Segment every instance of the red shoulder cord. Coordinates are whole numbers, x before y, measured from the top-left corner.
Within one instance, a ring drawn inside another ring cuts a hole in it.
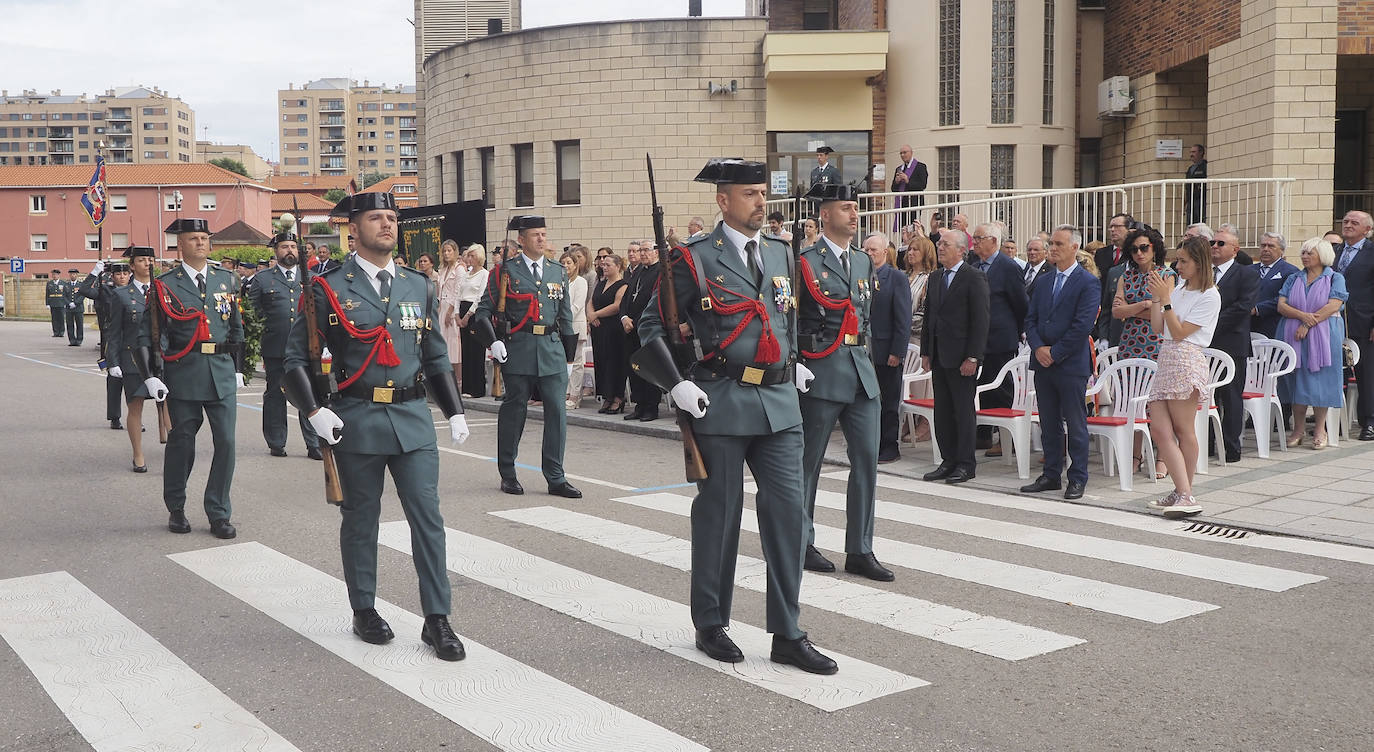
[[[541,314],[540,302],[536,293],[516,293],[507,288],[506,297],[527,304],[525,316],[510,328],[510,333],[518,332],[527,324],[540,320]],[[494,270],[494,274],[489,275],[488,290],[495,301],[499,301],[499,290],[492,291],[492,282],[501,280],[501,271],[504,264],[498,264]]]
[[[837,350],[846,335],[858,335],[857,317],[852,300],[848,297],[838,300],[827,297],[821,290],[807,260],[802,257],[801,264],[805,284],[812,298],[821,306],[829,310],[843,310],[843,318],[839,332],[830,346],[819,352],[802,351],[802,355],[808,358],[824,358]]]
[[[781,357],[780,345],[771,329],[767,308],[762,301],[743,295],[707,279],[707,287],[706,294],[711,302],[712,310],[716,315],[723,316],[744,313],[743,317],[729,335],[722,340],[714,351],[703,356],[703,360],[710,360],[739,337],[755,317],[759,317],[761,324],[761,333],[755,356],[755,362],[769,364],[778,362]],[[682,254],[681,259],[685,261],[696,279],[695,264],[689,251],[684,247],[678,247]],[[740,300],[736,303],[726,304],[716,296],[716,289]],[[662,314],[660,301],[660,315]]]
[[[150,294],[156,297],[155,302],[166,317],[179,322],[198,321],[196,328],[187,346],[182,350],[174,354],[161,353],[164,361],[173,362],[181,359],[199,343],[210,340],[207,318],[203,310],[198,309],[192,310],[186,309],[178,298],[158,279],[154,279],[150,288]],[[172,300],[176,300],[174,310]],[[155,342],[155,346],[160,348],[160,344]]]
[[[312,280],[312,284],[317,285],[324,291],[326,299],[341,325],[350,337],[365,344],[371,344],[372,348],[360,367],[348,378],[337,385],[340,390],[346,389],[362,375],[374,360],[379,364],[386,367],[395,367],[402,364],[394,348],[391,336],[384,324],[363,330],[350,322],[335,293],[324,279],[317,276]]]

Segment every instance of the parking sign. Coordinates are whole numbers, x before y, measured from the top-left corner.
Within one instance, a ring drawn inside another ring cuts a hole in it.
[[[20,274],[24,273],[24,259],[15,257],[10,259],[10,272],[13,274]]]

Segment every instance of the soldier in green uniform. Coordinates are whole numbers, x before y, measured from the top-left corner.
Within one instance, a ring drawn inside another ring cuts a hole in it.
[[[108,348],[109,329],[112,325],[110,317],[112,299],[117,289],[128,284],[130,279],[130,268],[126,262],[115,261],[107,266],[103,261],[97,261],[91,272],[78,287],[79,295],[94,301],[100,338],[99,342],[100,360],[106,372],[106,418],[112,430],[122,430],[120,400],[123,391],[122,378],[111,368],[118,364]]]
[[[202,502],[213,534],[224,540],[237,536],[231,520],[230,488],[235,464],[236,389],[244,385],[237,363],[242,351],[243,330],[238,300],[238,283],[235,274],[215,268],[207,262],[211,248],[207,222],[202,219],[177,219],[164,231],[175,234],[183,262],[155,280],[150,304],[158,306],[159,342],[152,341],[151,316],[144,316],[140,338],[160,350],[164,369],[160,379],[152,373],[148,347],[137,348],[134,359],[150,395],[157,401],[167,400],[171,427],[164,455],[163,498],[169,513],[168,530],[185,534],[192,529],[184,513],[188,479],[194,463],[196,436],[204,420],[209,420],[214,451]]]
[[[286,345],[283,382],[288,399],[307,417],[319,436],[334,446],[343,493],[340,533],[341,556],[353,617],[353,631],[366,642],[382,645],[395,637],[389,625],[375,610],[378,527],[385,474],[389,470],[411,531],[413,555],[426,620],[420,637],[441,659],[455,661],[465,657],[464,647],[449,623],[450,587],[446,565],[446,542],[438,495],[439,462],[433,419],[425,399],[427,392],[448,419],[453,443],[466,441],[468,430],[444,340],[436,331],[438,311],[436,298],[424,274],[391,260],[398,236],[396,202],[390,193],[362,192],[342,200],[333,215],[349,217],[349,234],[356,237],[357,254],[312,281],[317,320],[297,316]],[[322,332],[321,344],[330,350],[339,391],[324,408],[312,387],[308,328],[312,325]]]
[[[689,323],[703,354],[681,377],[666,340],[661,286],[639,322],[642,349],[634,363],[646,379],[670,392],[675,404],[690,413],[709,478],[700,481],[691,511],[692,544],[691,607],[698,649],[719,661],[742,662],[743,654],[723,630],[729,625],[743,496],[743,468],[748,465],[757,484],[756,508],[767,571],[767,631],[773,633],[771,660],[825,675],[838,671],[835,662],[815,649],[799,626],[799,596],[806,525],[801,474],[803,448],[802,419],[797,396],[810,377],[807,367],[796,363],[796,335],[791,321],[796,301],[790,282],[795,260],[788,245],[761,235],[768,187],[765,164],[734,159],[712,159],[695,180],[716,185],[716,201],[723,218],[713,231],[678,248],[671,261],[680,320]]]
[[[870,307],[872,296],[872,261],[852,243],[858,228],[858,190],[845,184],[817,184],[806,196],[819,201],[823,230],[818,242],[802,251],[799,308],[800,355],[815,377],[815,384],[799,397],[803,422],[807,544],[804,567],[810,571],[833,572],[836,567],[814,547],[814,513],[816,493],[826,448],[837,421],[841,424],[850,464],[846,506],[845,571],[880,581],[892,581],[895,575],[878,562],[872,551],[880,405],[877,376],[868,351]]]
[[[273,237],[269,243],[278,260],[278,265],[260,274],[256,274],[244,288],[244,293],[262,314],[264,325],[260,346],[266,378],[263,406],[263,435],[272,456],[283,457],[287,455],[285,447],[287,435],[286,397],[281,386],[288,335],[297,317],[297,308],[302,290],[298,250],[298,237],[291,233],[282,233]],[[303,414],[297,414],[308,456],[316,460],[322,459],[318,437]]]
[[[61,338],[65,333],[65,327],[66,295],[65,290],[66,284],[61,278],[61,270],[56,268],[51,271],[51,275],[45,286],[45,301],[50,310],[51,324],[54,338]]]
[[[68,270],[68,279],[64,281],[63,292],[65,316],[65,325],[69,341],[68,346],[75,347],[79,346],[83,343],[84,335],[84,298],[79,291],[79,284],[77,280],[78,270],[74,268]]]
[[[121,380],[127,409],[126,427],[131,445],[133,472],[142,473],[148,471],[142,445],[142,418],[143,404],[149,393],[135,362],[134,353],[141,349],[148,350],[150,341],[143,336],[144,319],[152,280],[152,270],[155,254],[154,248],[134,246],[126,251],[132,276],[128,284],[117,288],[110,300],[110,317],[106,332],[106,358],[110,373]]]
[[[545,218],[533,215],[518,215],[509,220],[507,231],[517,231],[522,253],[504,261],[492,271],[472,324],[482,340],[490,345],[493,358],[500,363],[506,391],[498,415],[497,464],[503,493],[523,494],[523,488],[516,476],[515,462],[526,419],[528,400],[533,392],[543,396],[544,426],[540,465],[550,494],[570,498],[581,498],[582,493],[568,482],[562,466],[566,440],[566,413],[563,399],[577,349],[577,337],[572,328],[567,272],[561,265],[546,258],[547,242]],[[504,288],[505,313],[498,311]]]

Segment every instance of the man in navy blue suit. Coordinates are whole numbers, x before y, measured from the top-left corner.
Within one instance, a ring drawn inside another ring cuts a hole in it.
[[[1028,304],[1028,298],[1021,271],[1015,262],[1000,252],[1003,228],[997,223],[984,223],[974,229],[972,266],[986,274],[989,293],[989,320],[985,352],[978,384],[982,386],[995,380],[1003,366],[1016,356],[1023,331]],[[1012,385],[1009,379],[997,389],[985,393],[980,403],[981,408],[1010,408],[1012,401]],[[999,457],[1002,453],[1000,443],[993,443],[991,426],[980,426],[977,430],[977,446],[988,449],[987,457]]]
[[[1346,308],[1347,336],[1355,342],[1360,352],[1360,359],[1354,370],[1358,390],[1357,419],[1361,428],[1359,439],[1363,441],[1374,440],[1374,325],[1374,243],[1369,239],[1374,227],[1374,221],[1368,213],[1361,211],[1350,211],[1343,218],[1340,232],[1345,242],[1335,249],[1336,258],[1335,269],[1344,275],[1350,295]]]
[[[890,262],[889,253],[890,242],[886,234],[874,232],[864,239],[862,248],[872,260],[874,269],[872,277],[873,295],[870,310],[871,340],[870,355],[874,364],[880,392],[880,407],[878,463],[890,463],[900,458],[898,443],[898,409],[901,398],[901,381],[905,356],[908,348],[912,313],[911,289],[905,275]]]
[[[1061,489],[1061,473],[1064,469],[1064,429],[1067,428],[1069,465],[1064,499],[1082,498],[1088,477],[1089,436],[1087,431],[1085,391],[1091,369],[1089,336],[1097,320],[1101,289],[1099,279],[1077,264],[1076,255],[1082,243],[1081,234],[1070,225],[1060,225],[1050,237],[1048,260],[1054,267],[1052,274],[1036,284],[1026,319],[1026,335],[1033,354],[1029,365],[1033,373],[1039,411],[1045,459],[1044,470],[1037,480],[1021,488],[1022,493]]]
[[[1277,305],[1279,294],[1288,276],[1298,271],[1297,267],[1285,260],[1286,241],[1283,235],[1275,232],[1265,232],[1260,241],[1258,266],[1260,282],[1256,305],[1251,312],[1251,331],[1263,333],[1268,338],[1275,337],[1277,326],[1282,317],[1277,313]]]
[[[1241,455],[1241,438],[1245,417],[1243,406],[1244,368],[1251,351],[1250,340],[1251,311],[1255,309],[1259,291],[1259,274],[1255,264],[1241,265],[1236,259],[1239,248],[1236,236],[1230,231],[1215,232],[1211,245],[1211,259],[1214,266],[1214,278],[1221,297],[1221,309],[1210,347],[1226,352],[1236,364],[1236,377],[1216,389],[1216,397],[1221,416],[1221,441],[1227,463],[1239,462]]]

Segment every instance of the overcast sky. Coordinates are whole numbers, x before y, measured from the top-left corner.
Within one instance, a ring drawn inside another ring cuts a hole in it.
[[[276,90],[322,77],[344,77],[386,84],[414,84],[413,0],[306,0],[302,2],[238,0],[228,3],[182,0],[0,0],[0,16],[9,32],[0,48],[0,87],[15,95],[29,88],[45,94],[57,89],[64,94],[101,94],[108,88],[134,85],[155,86],[187,102],[197,112],[197,139],[226,144],[247,143],[266,159],[278,159]],[[524,0],[522,7],[525,27],[601,20],[686,16],[687,0]],[[741,15],[745,0],[703,0],[705,16]]]

